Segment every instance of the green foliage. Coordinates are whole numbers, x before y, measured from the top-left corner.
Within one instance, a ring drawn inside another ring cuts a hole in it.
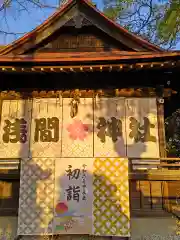
[[[180,109],[179,109],[171,115],[171,116],[167,118],[165,122],[166,136],[167,148],[168,156],[171,157],[180,157]]]
[[[104,0],[104,4],[105,6],[104,11],[107,16],[113,20],[116,20],[120,14],[121,15],[127,14],[126,13],[129,9],[133,3],[133,0],[122,0],[124,1],[118,0],[114,1]]]
[[[168,5],[168,7],[165,12],[164,15],[164,17],[160,22],[158,27],[159,37],[166,40],[167,41],[172,41],[175,39],[179,32],[180,22],[180,2],[178,1],[172,1],[172,3]]]
[[[165,48],[171,48],[175,46],[179,38],[180,14],[180,1],[173,1],[170,5],[169,1],[147,0],[104,0],[104,11],[106,15],[112,19],[117,21],[124,27],[130,31],[150,41],[151,42],[161,46]]]
[[[4,8],[9,8],[11,5],[11,0],[4,0],[4,4],[3,2]]]

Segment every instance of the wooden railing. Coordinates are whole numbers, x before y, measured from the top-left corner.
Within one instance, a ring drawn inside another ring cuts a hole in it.
[[[151,158],[129,158],[129,178],[145,180],[175,180],[180,180],[180,158],[155,158],[157,159]],[[18,175],[19,173],[20,163],[20,159],[0,159],[0,176],[2,172],[6,172],[9,174],[12,172],[17,172]],[[159,175],[158,179],[157,178]]]
[[[134,159],[129,159],[130,165],[130,169],[133,170],[142,170],[159,169],[163,169],[161,168],[170,169],[176,169],[174,170],[180,169],[180,158],[162,158],[152,159],[150,158],[146,159],[144,158],[138,159],[132,158]]]
[[[141,159],[133,158],[134,159],[129,159],[129,177],[130,179],[153,180],[180,180],[180,158],[160,158],[154,159],[150,158],[146,159],[145,158]]]
[[[147,216],[145,217],[154,216],[162,217],[170,215],[178,220],[180,219],[180,212],[176,210],[177,206],[177,197],[180,198],[180,158],[170,158],[146,159],[129,159],[129,164],[130,194],[131,208],[132,216],[136,217],[141,216]]]

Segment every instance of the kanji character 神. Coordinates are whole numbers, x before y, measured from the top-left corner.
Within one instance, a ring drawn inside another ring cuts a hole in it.
[[[59,119],[57,117],[53,117],[51,118],[45,118],[35,119],[35,123],[36,125],[35,130],[35,134],[34,141],[37,142],[40,140],[42,142],[58,142],[59,140]]]
[[[6,120],[5,121],[6,126],[3,128],[4,132],[3,137],[3,141],[6,143],[10,142],[13,143],[18,143],[16,142],[25,143],[27,140],[27,123],[24,118],[18,119],[16,118],[13,123],[9,120],[8,119]]]
[[[111,137],[113,142],[116,142],[118,138],[122,136],[122,124],[121,120],[114,117],[111,117],[111,120],[107,120],[103,117],[101,117],[99,118],[99,122],[97,126],[98,130],[99,128],[99,133],[98,131],[97,136],[100,138],[101,142],[105,143],[105,139],[107,135],[108,136]]]

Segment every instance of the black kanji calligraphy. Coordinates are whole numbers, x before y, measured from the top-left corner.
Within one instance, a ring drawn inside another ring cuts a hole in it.
[[[151,135],[150,130],[151,128],[155,128],[155,125],[150,123],[149,119],[146,117],[144,117],[144,125],[141,126],[139,122],[134,117],[130,117],[130,122],[129,127],[131,131],[129,135],[129,136],[132,140],[134,137],[134,141],[137,142],[156,142],[156,137]]]
[[[122,135],[122,122],[118,119],[114,118],[116,117],[111,117],[111,123],[110,121],[106,122],[108,123],[108,127],[106,135],[112,138],[112,141],[115,142],[118,140],[117,137],[121,137]]]
[[[68,169],[67,171],[66,169],[67,175],[69,178],[69,180],[74,179],[72,178],[77,179],[78,179],[80,175],[80,169],[76,169],[72,170],[72,166],[70,165],[69,164]]]
[[[141,127],[144,132],[144,141],[146,142],[150,141],[151,142],[156,142],[156,137],[151,135],[150,130],[151,128],[155,128],[155,125],[150,123],[149,119],[145,117],[144,118],[144,126]]]
[[[83,164],[83,171],[87,171],[86,170],[85,168],[88,166],[85,164]]]
[[[35,124],[36,124],[35,128],[35,132],[34,141],[37,142],[39,141],[44,142],[58,142],[59,140],[59,119],[57,117],[53,117],[51,118],[45,118],[35,119]]]
[[[100,117],[99,120],[99,122],[97,126],[97,130],[98,128],[99,130],[97,134],[97,137],[100,138],[101,142],[105,143],[106,139],[106,136],[111,137],[113,142],[115,142],[119,139],[117,138],[122,136],[122,124],[121,120],[114,117],[110,117],[112,118],[110,120],[106,120],[104,117]]]
[[[70,184],[66,190],[67,196],[67,201],[69,201],[73,200],[79,202],[80,196],[80,187],[78,186],[73,185],[73,186],[71,185]]]
[[[26,123],[25,119],[21,118],[22,119],[15,119],[14,122],[11,122],[9,119],[5,120],[5,124],[6,124],[4,128],[3,127],[4,132],[3,137],[3,142],[7,143],[12,142],[10,143],[15,143],[19,142],[22,143],[26,143],[27,139],[27,121]]]
[[[137,142],[141,141],[143,136],[143,134],[139,130],[141,127],[139,122],[133,117],[131,117],[130,120],[131,121],[129,127],[131,130],[130,134],[129,135],[130,138],[134,138],[134,141]]]
[[[86,168],[87,165],[83,164],[83,168],[82,181],[82,200],[85,201],[86,199],[86,186],[87,188],[86,183],[86,171],[87,173]]]
[[[83,201],[86,201],[86,198],[85,193],[82,198]]]
[[[97,129],[99,129],[99,132],[97,133],[97,137],[100,138],[101,142],[105,143],[106,132],[107,124],[106,119],[104,117],[100,117],[99,120],[99,122],[97,126]]]

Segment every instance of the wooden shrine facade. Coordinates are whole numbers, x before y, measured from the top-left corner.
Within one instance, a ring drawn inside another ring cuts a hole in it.
[[[157,98],[157,113],[159,148],[159,156],[156,160],[151,158],[141,159],[129,158],[129,180],[131,217],[136,219],[144,218],[165,217],[170,218],[174,217],[178,219],[179,214],[176,203],[179,186],[179,159],[173,159],[167,159],[164,124],[164,111],[167,115],[172,109],[164,107],[170,98],[177,102],[179,89],[177,85],[180,63],[180,53],[176,51],[166,51],[129,32],[106,17],[90,2],[86,0],[70,0],[48,19],[34,30],[16,41],[0,49],[0,108],[2,112],[3,100],[27,100],[52,98],[57,100],[70,98],[76,100],[86,98],[106,98],[121,97],[126,99],[133,98]],[[0,189],[0,216],[18,216],[18,211],[20,172],[20,158],[9,158],[5,159],[0,156],[0,178],[1,182]],[[176,164],[170,164],[175,160]]]

